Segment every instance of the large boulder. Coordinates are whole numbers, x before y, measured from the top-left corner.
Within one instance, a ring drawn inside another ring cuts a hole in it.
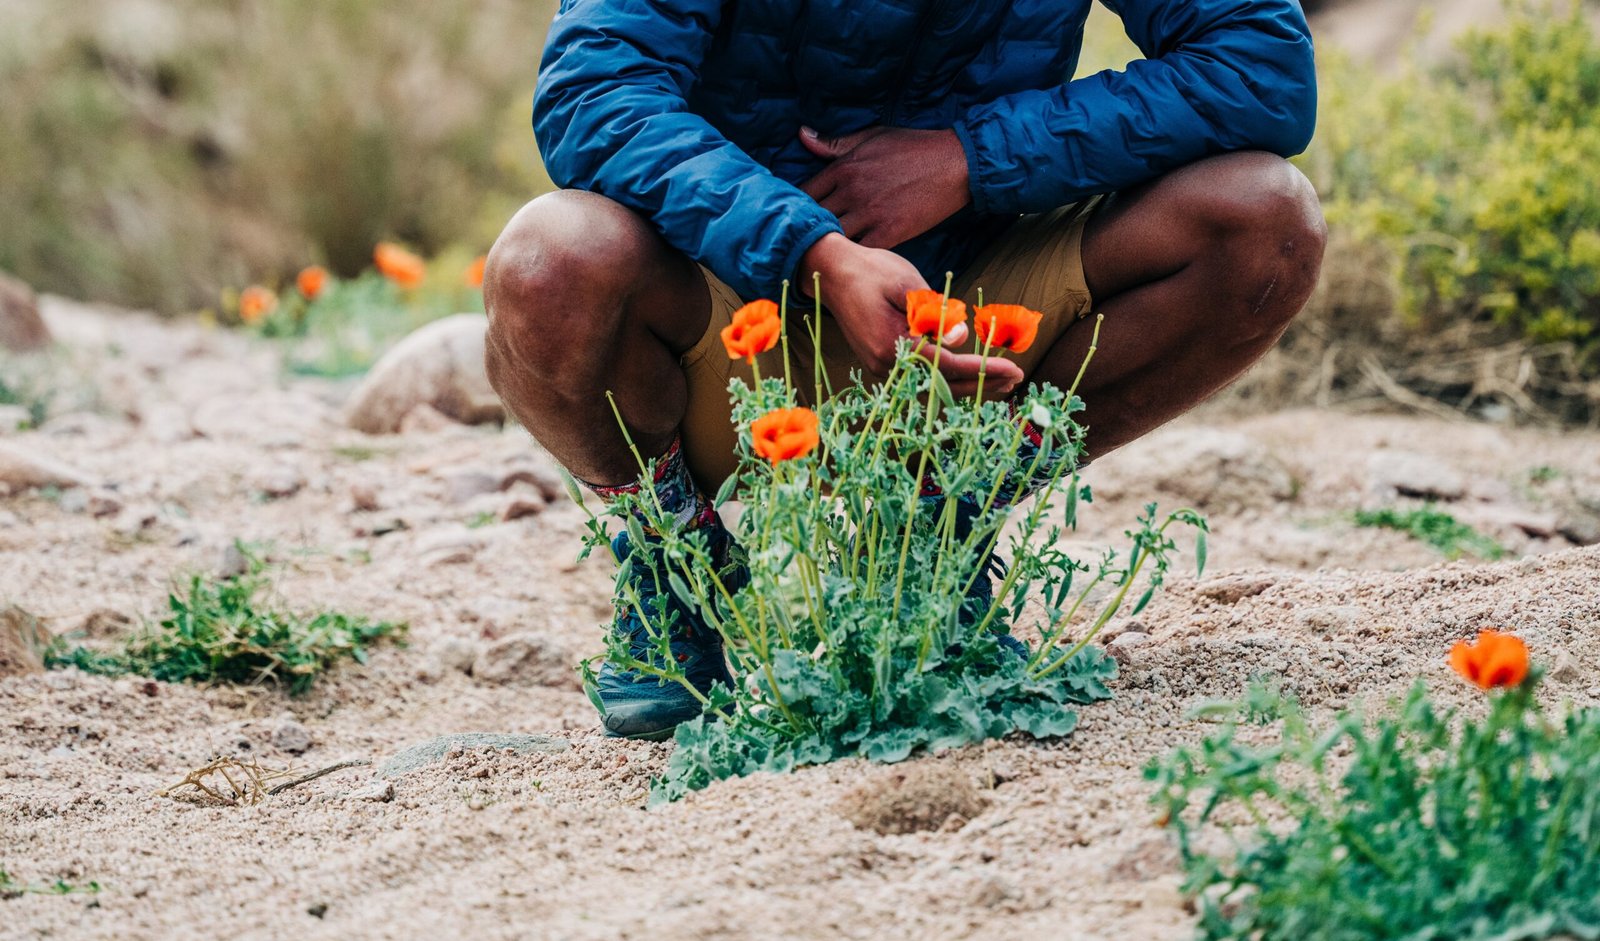
[[[459,314],[424,326],[407,337],[381,358],[352,394],[344,413],[349,426],[369,434],[397,433],[407,415],[424,406],[466,425],[503,421],[505,409],[489,383],[484,363],[487,318],[480,314]]]
[[[51,335],[40,315],[36,295],[29,285],[0,272],[0,349],[15,352],[30,352],[45,348],[52,343]]]

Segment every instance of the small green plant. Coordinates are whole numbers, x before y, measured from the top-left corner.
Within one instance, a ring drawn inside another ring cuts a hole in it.
[[[26,417],[19,423],[19,427],[0,431],[18,431],[40,427],[48,416],[52,394],[29,371],[22,368],[20,363],[13,363],[11,358],[0,353],[0,405],[21,406],[26,412]]]
[[[1161,583],[1176,547],[1168,531],[1176,523],[1200,529],[1199,562],[1204,567],[1203,521],[1190,510],[1161,517],[1151,504],[1128,534],[1133,544],[1125,554],[1109,551],[1093,565],[1071,558],[1058,545],[1092,495],[1076,475],[1085,432],[1071,417],[1084,406],[1071,390],[1036,385],[1015,402],[954,399],[937,368],[938,351],[904,340],[888,378],[871,386],[855,375],[845,388],[832,389],[816,355],[805,369],[791,361],[788,328],[782,325],[783,375],[731,385],[741,464],[715,499],[719,505],[737,496],[745,508],[736,528],[748,565],[748,583],[710,556],[701,533],[682,533],[648,496],[619,500],[606,511],[628,529],[634,555],[662,577],[654,610],[644,610],[635,592],[622,598],[649,627],[656,650],[637,657],[624,637],[613,636],[608,655],[614,664],[681,684],[706,703],[706,714],[677,728],[675,748],[653,797],[669,800],[723,778],[862,756],[881,763],[1020,731],[1039,737],[1067,736],[1076,725],[1075,706],[1107,698],[1116,666],[1091,640],[1125,603],[1141,609]],[[668,593],[722,633],[738,681],[705,697],[688,682],[671,657]],[[1039,642],[1028,656],[1007,653],[996,631],[1019,621],[1030,598],[1040,602]],[[949,301],[927,291],[929,308],[911,303],[913,333],[944,334]],[[1029,482],[1037,489],[1035,498],[1012,514],[1007,498]],[[610,534],[592,517],[587,549],[606,546]],[[993,571],[997,582],[990,597],[974,598],[969,590]],[[808,337],[793,342],[820,348],[820,310]],[[770,344],[779,342],[780,322],[758,324]],[[999,547],[1010,560],[1002,571],[992,567],[991,552]],[[919,311],[931,312],[937,332],[918,326]],[[1021,447],[1030,427],[1039,434],[1036,451]],[[800,407],[800,384],[816,409]],[[618,589],[633,590],[625,569]],[[767,319],[783,321],[770,301]],[[640,517],[660,536],[647,538]]]
[[[0,869],[0,900],[12,899],[31,894],[46,895],[97,894],[103,890],[101,884],[96,881],[80,884],[70,883],[61,879],[46,883],[27,883],[16,880],[6,869]]]
[[[1429,506],[1408,510],[1386,508],[1358,511],[1353,515],[1357,526],[1397,530],[1431,546],[1453,561],[1468,553],[1478,557],[1493,560],[1502,558],[1506,553],[1504,547],[1448,514]]]
[[[403,638],[406,625],[331,612],[303,615],[286,611],[259,597],[270,586],[262,559],[243,544],[238,545],[246,560],[246,572],[230,577],[191,576],[184,592],[168,595],[169,616],[110,652],[69,645],[60,638],[46,657],[49,667],[74,666],[87,672],[109,675],[138,674],[169,682],[283,683],[296,695],[308,690],[317,677],[345,658],[366,662],[368,648],[381,640]]]
[[[1411,327],[1432,332],[1472,320],[1494,323],[1531,342],[1570,341],[1586,353],[1591,376],[1600,352],[1600,180],[1590,170],[1600,159],[1600,40],[1590,22],[1591,3],[1551,4],[1513,1],[1505,22],[1464,37],[1453,62],[1409,66],[1403,75],[1387,80],[1334,56],[1322,63],[1322,86],[1327,92],[1315,144],[1302,162],[1319,186],[1330,222],[1352,233],[1358,243],[1383,245],[1393,261],[1390,276]]]
[[[1226,721],[1199,745],[1180,749],[1145,770],[1157,789],[1153,801],[1177,842],[1187,878],[1184,889],[1198,901],[1201,938],[1261,941],[1527,941],[1559,937],[1600,939],[1600,748],[1600,709],[1575,710],[1563,719],[1547,716],[1535,697],[1538,676],[1509,673],[1516,686],[1492,695],[1486,717],[1474,720],[1435,706],[1420,682],[1390,715],[1371,720],[1357,712],[1340,713],[1327,728],[1315,728],[1295,702],[1264,686],[1253,687],[1242,702],[1212,708]],[[1264,742],[1249,727],[1276,723],[1278,733]]]

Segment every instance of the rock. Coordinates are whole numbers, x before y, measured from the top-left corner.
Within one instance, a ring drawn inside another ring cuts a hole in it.
[[[39,312],[37,296],[30,286],[15,278],[0,272],[0,348],[17,353],[39,351],[52,343],[52,337]]]
[[[499,521],[508,522],[537,515],[543,512],[547,507],[546,499],[536,494],[526,497],[513,499],[503,507],[499,515]]]
[[[1106,648],[1108,653],[1120,664],[1128,664],[1138,657],[1140,649],[1147,647],[1153,643],[1153,638],[1148,633],[1132,632],[1124,632],[1108,643]]]
[[[424,326],[401,341],[380,359],[353,393],[346,407],[346,422],[352,427],[370,434],[394,433],[412,410],[423,404],[450,418],[469,424],[503,421],[505,411],[488,380],[484,364],[487,318],[480,314],[459,314]]]
[[[93,481],[85,474],[70,466],[56,460],[32,453],[11,445],[0,444],[0,492],[15,493],[37,488],[54,487],[60,488],[81,487],[88,488],[93,486]]]
[[[1434,500],[1456,500],[1465,495],[1467,487],[1464,477],[1458,472],[1442,463],[1437,457],[1404,451],[1378,451],[1368,458],[1368,475],[1371,488],[1380,493]]]
[[[1554,681],[1566,684],[1573,683],[1583,679],[1583,671],[1575,659],[1563,650],[1556,654],[1550,667],[1548,675]]]
[[[416,543],[419,564],[429,567],[470,562],[484,545],[483,541],[464,526],[449,526],[424,534]]]
[[[249,559],[236,540],[229,543],[221,552],[215,571],[216,576],[223,579],[236,578],[248,574],[250,567]]]
[[[1562,536],[1578,545],[1592,545],[1600,543],[1600,492],[1584,492],[1569,482],[1564,493],[1559,494],[1553,503],[1557,518],[1556,529]]]
[[[440,672],[452,671],[470,673],[482,650],[479,644],[467,638],[454,636],[446,636],[438,639],[428,649],[429,658],[439,667]]]
[[[284,499],[297,494],[305,485],[305,479],[298,471],[291,467],[282,465],[263,469],[254,480],[253,490],[271,499]]]
[[[1261,594],[1276,584],[1276,579],[1270,576],[1255,574],[1236,574],[1212,579],[1200,584],[1196,590],[1202,596],[1219,604],[1232,605],[1246,598]]]
[[[1309,607],[1295,613],[1295,620],[1308,629],[1328,633],[1354,633],[1361,625],[1370,623],[1373,619],[1371,613],[1361,606],[1351,605]]]
[[[160,509],[152,505],[132,505],[123,509],[112,523],[112,531],[124,538],[134,538],[156,525],[160,520]]]
[[[1208,510],[1236,510],[1293,498],[1299,488],[1290,470],[1257,440],[1243,433],[1197,428],[1160,431],[1121,450],[1115,458],[1095,466],[1089,476],[1097,497],[1115,498],[1124,495],[1150,500],[1160,491],[1163,504],[1180,503]]]
[[[302,754],[312,746],[312,735],[305,726],[292,718],[284,718],[275,725],[270,734],[270,741],[275,747],[292,754]]]
[[[560,475],[555,471],[541,467],[518,467],[506,473],[501,480],[499,489],[507,491],[518,484],[526,484],[534,488],[547,503],[555,503],[566,494],[566,488]]]
[[[540,635],[521,633],[501,638],[483,649],[472,665],[472,676],[484,682],[498,684],[528,684],[577,689],[578,684],[571,652]]]
[[[401,420],[397,429],[401,434],[412,435],[434,434],[463,426],[431,405],[421,404],[409,410]]]
[[[353,509],[360,512],[376,512],[380,507],[377,488],[369,483],[356,483],[351,486],[350,493]]]
[[[504,750],[519,754],[547,753],[552,754],[569,751],[572,745],[565,740],[546,736],[523,734],[484,733],[479,732],[444,735],[406,748],[383,763],[377,771],[378,778],[395,778],[440,762],[452,751],[481,750]]]
[[[41,620],[16,605],[0,608],[0,678],[37,673],[44,671],[43,655],[53,638]]]
[[[838,812],[858,828],[872,830],[882,835],[938,831],[955,815],[970,821],[980,815],[989,803],[978,791],[969,775],[957,766],[946,762],[924,760],[903,765],[875,774],[866,782],[843,796],[835,806]]]
[[[386,803],[393,800],[395,792],[393,782],[388,780],[378,780],[340,795],[341,799],[371,802],[381,802]]]
[[[447,499],[454,504],[466,503],[474,498],[497,492],[500,488],[500,480],[491,474],[476,469],[465,469],[451,472],[443,475]]]

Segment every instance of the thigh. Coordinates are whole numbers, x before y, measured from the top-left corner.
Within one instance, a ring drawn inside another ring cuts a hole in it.
[[[721,331],[731,323],[733,314],[743,303],[735,292],[702,266],[699,270],[710,296],[710,318],[702,336],[681,359],[688,387],[688,405],[680,432],[686,461],[697,482],[706,493],[713,494],[736,468],[737,431],[732,424],[730,384],[735,377],[751,384],[754,375],[746,362],[729,358],[721,342]]]
[[[999,355],[1015,360],[1030,377],[1056,341],[1093,308],[1093,298],[1086,279],[1083,258],[1084,233],[1105,202],[1097,197],[1052,211],[1022,217],[953,282],[953,294],[974,305],[980,288],[986,303],[1020,304],[1043,314],[1037,341],[1021,355],[1002,351]]]

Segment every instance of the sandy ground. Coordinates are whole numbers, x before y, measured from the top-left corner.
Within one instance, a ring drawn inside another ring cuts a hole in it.
[[[1070,742],[997,741],[882,769],[857,762],[723,783],[673,806],[645,809],[645,792],[669,747],[605,740],[565,665],[598,649],[611,574],[598,562],[574,563],[582,512],[563,498],[512,522],[494,522],[508,504],[541,502],[529,479],[550,466],[521,432],[483,427],[369,439],[341,427],[338,384],[282,378],[270,349],[230,335],[50,301],[45,314],[66,346],[82,406],[2,441],[73,465],[101,486],[0,498],[0,595],[61,631],[117,632],[119,619],[157,616],[175,576],[216,569],[234,538],[268,545],[286,601],[409,621],[412,643],[340,669],[300,699],[274,689],[202,688],[59,672],[0,679],[0,867],[22,882],[101,882],[99,895],[28,895],[0,902],[0,938],[1018,938],[1184,938],[1190,932],[1170,849],[1151,821],[1141,765],[1206,730],[1187,710],[1269,674],[1319,708],[1385,701],[1422,676],[1454,703],[1471,701],[1441,662],[1448,643],[1488,625],[1519,630],[1554,674],[1550,694],[1585,704],[1600,701],[1600,549],[1576,545],[1600,536],[1600,436],[1309,411],[1236,419],[1217,409],[1185,420],[1091,469],[1099,499],[1083,512],[1083,550],[1117,538],[1144,500],[1199,504],[1213,522],[1211,566],[1202,582],[1182,573],[1135,623],[1116,622],[1126,663],[1112,702],[1089,708]],[[363,800],[374,770],[351,767],[244,809],[159,797],[155,792],[219,754],[303,769],[387,756],[434,735],[459,731],[537,732],[571,744],[558,753],[461,753],[394,781],[391,800]],[[1429,494],[1512,550],[1507,562],[1451,562],[1399,533],[1354,528],[1352,509],[1416,503]],[[871,826],[874,804],[908,791],[906,773],[962,810],[932,831],[882,835]]]

